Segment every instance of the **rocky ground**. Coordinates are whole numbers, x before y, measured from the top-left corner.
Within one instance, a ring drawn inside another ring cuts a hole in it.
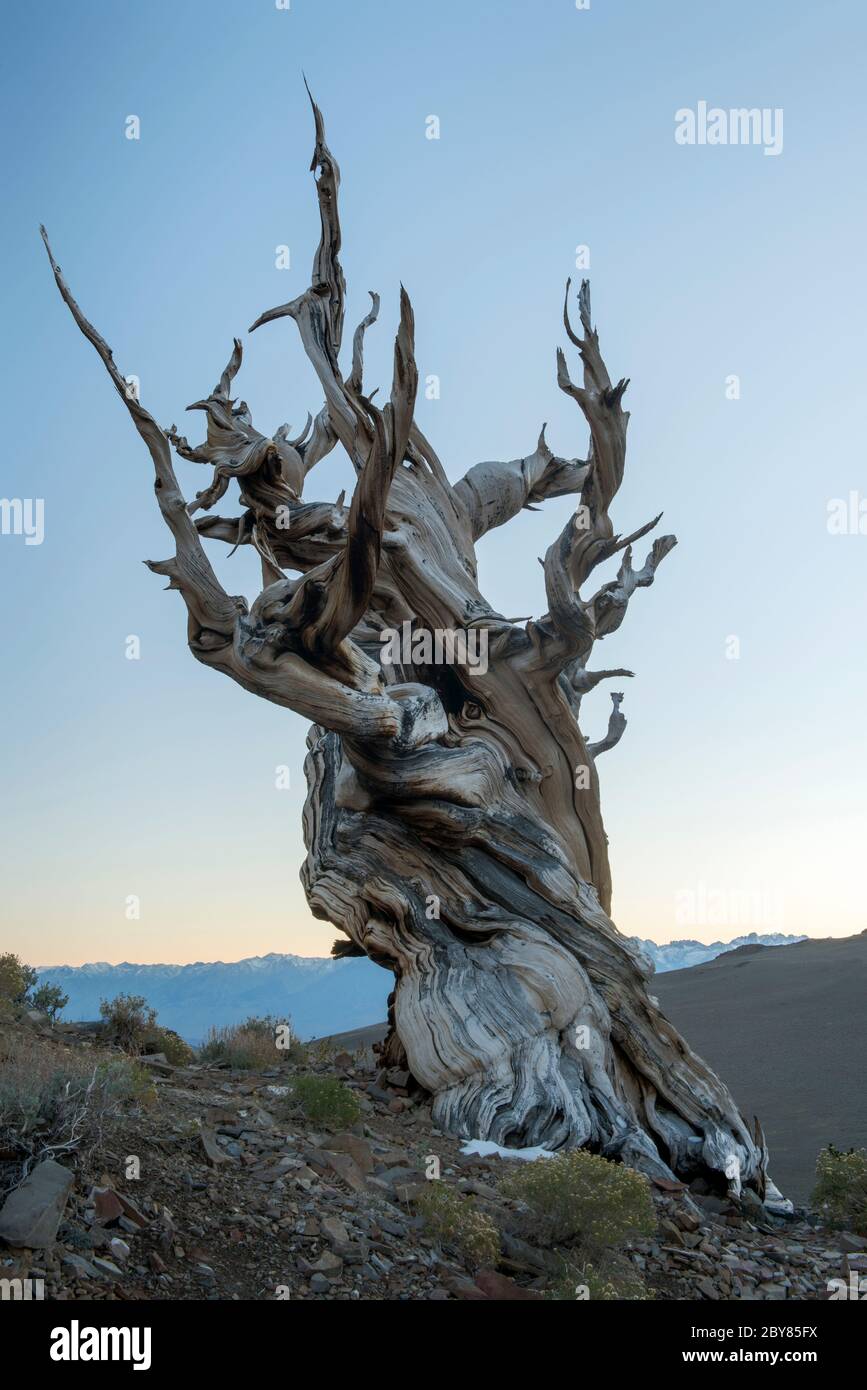
[[[145,1060],[157,1095],[117,1117],[94,1148],[56,1156],[63,1173],[48,1165],[0,1211],[0,1278],[42,1278],[48,1299],[323,1299],[374,1300],[523,1299],[544,1297],[552,1285],[553,1255],[515,1234],[510,1205],[496,1188],[506,1160],[463,1155],[460,1144],[432,1128],[428,1107],[408,1093],[406,1074],[381,1072],[370,1051],[352,1056],[344,1053],[312,1063],[312,1070],[337,1077],[357,1096],[361,1118],[350,1130],[317,1129],[291,1108],[285,1065],[253,1073],[197,1064],[173,1067],[158,1058]],[[694,1187],[657,1183],[653,1190],[659,1225],[654,1238],[632,1243],[625,1254],[653,1297],[664,1300],[825,1299],[830,1278],[848,1279],[851,1269],[867,1273],[867,1240],[822,1229],[803,1212],[788,1220],[767,1216],[758,1203],[735,1203]],[[432,1158],[438,1160],[440,1180],[470,1197],[503,1228],[503,1256],[496,1269],[481,1269],[435,1242],[415,1208],[428,1182]],[[46,1047],[88,1046],[88,1039],[53,1030]]]

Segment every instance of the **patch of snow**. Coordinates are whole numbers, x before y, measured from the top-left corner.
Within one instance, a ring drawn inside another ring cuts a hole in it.
[[[772,1212],[792,1214],[794,1210],[793,1201],[785,1198],[773,1182],[767,1178],[766,1183],[764,1202],[765,1207]]]
[[[523,1148],[505,1148],[491,1141],[483,1141],[479,1139],[465,1141],[460,1151],[465,1155],[476,1155],[480,1157],[487,1157],[496,1156],[507,1159],[516,1159],[524,1161],[533,1161],[540,1158],[556,1157],[554,1153],[539,1146]]]

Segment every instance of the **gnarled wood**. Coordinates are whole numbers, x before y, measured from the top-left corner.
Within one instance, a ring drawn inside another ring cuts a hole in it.
[[[390,400],[381,410],[364,391],[363,337],[378,318],[379,296],[354,333],[349,376],[340,369],[346,285],[340,264],[339,173],[314,102],[321,237],[309,290],[260,316],[252,327],[290,318],[320,382],[326,403],[294,439],[286,425],[269,439],[256,431],[247,406],[229,395],[243,359],[239,340],[212,394],[194,405],[207,416],[207,439],[194,447],[173,428],[164,432],[129,392],[104,341],[84,318],[51,256],[57,284],[78,325],[97,350],[152,455],[160,507],[175,541],[175,557],[153,565],[185,599],[191,651],[250,690],[310,718],[303,879],[312,910],[344,933],[339,954],[363,952],[395,974],[392,1023],[413,1075],[432,1095],[435,1121],[448,1131],[514,1145],[587,1145],[661,1175],[712,1176],[724,1187],[746,1182],[765,1195],[767,1152],[759,1130],[750,1131],[724,1086],[667,1022],[648,989],[649,966],[611,922],[607,842],[601,817],[596,758],[619,743],[626,724],[616,692],[607,732],[588,744],[578,724],[582,696],[603,680],[633,673],[588,667],[594,644],[620,626],[636,589],[649,586],[676,539],[657,538],[641,568],[633,567],[632,546],[659,523],[659,516],[626,538],[615,533],[609,512],[623,479],[628,418],[621,405],[627,381],[611,382],[591,320],[588,283],[579,292],[580,337],[564,310],[565,329],[583,364],[583,385],[574,384],[563,351],[557,357],[557,382],[577,403],[591,430],[587,460],[556,457],[541,434],[534,453],[508,463],[479,463],[454,485],[412,416],[417,383],[410,301],[402,290]],[[478,589],[475,542],[526,507],[574,493],[578,507],[543,561],[548,611],[536,620],[511,620],[496,611]],[[203,539],[256,546],[266,587],[251,608],[225,593],[205,555]],[[350,504],[304,500],[309,471],[339,441],[358,478]],[[411,636],[446,632],[465,641],[452,661],[383,648],[383,635],[399,628]],[[187,507],[171,466],[171,445],[180,456],[212,467],[211,483]],[[234,480],[245,510],[234,518],[210,514]],[[618,574],[587,595],[581,594],[596,567],[620,554]],[[486,661],[470,660],[470,636],[486,643]]]

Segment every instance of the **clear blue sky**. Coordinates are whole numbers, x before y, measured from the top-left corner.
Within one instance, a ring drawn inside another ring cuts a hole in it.
[[[584,456],[587,430],[554,381],[563,287],[579,244],[589,244],[594,313],[612,376],[630,375],[630,456],[614,520],[624,533],[661,510],[681,543],[596,658],[638,673],[626,686],[627,735],[600,763],[619,926],[630,935],[711,939],[751,928],[842,935],[863,929],[867,536],[828,534],[828,501],[867,489],[863,417],[865,369],[864,69],[867,20],[858,0],[596,1],[583,13],[569,0],[440,0],[431,6],[388,0],[294,0],[288,13],[269,0],[79,0],[68,6],[17,3],[5,10],[3,269],[6,283],[4,497],[45,499],[44,544],[0,535],[4,603],[4,924],[0,945],[36,963],[227,959],[274,950],[326,955],[335,933],[309,916],[298,880],[305,724],[197,665],[186,649],[184,608],[140,562],[170,553],[152,495],[151,463],[99,363],[59,300],[36,229],[44,220],[70,286],[157,418],[199,439],[202,416],[183,412],[214,385],[237,333],[307,285],[319,227],[310,173],[312,133],[302,69],[325,113],[329,141],[340,163],[349,326],[365,312],[369,287],[383,294],[380,324],[369,337],[367,382],[387,384],[400,280],[414,299],[420,372],[441,377],[441,399],[419,402],[418,417],[455,479],[477,460],[528,453],[543,419],[556,452]],[[250,338],[239,388],[260,428],[302,423],[322,402],[288,320]],[[538,615],[545,607],[538,557],[566,521],[566,499],[525,515],[481,546],[483,589],[501,612]],[[776,158],[753,146],[678,146],[674,112],[703,100],[720,107],[783,108],[784,149]],[[769,909],[744,924],[684,923],[677,906],[686,892],[764,894]],[[310,477],[308,497],[334,499],[350,473],[336,453]],[[215,550],[232,593],[259,588],[251,557]],[[608,717],[605,687],[585,702],[586,732],[598,738]],[[179,467],[188,496],[205,482],[203,469]],[[291,270],[275,269],[275,247],[291,246]],[[291,767],[291,790],[274,788],[277,764]],[[141,920],[124,918],[129,894],[141,898]],[[127,116],[140,117],[141,140],[124,138]],[[141,660],[124,657],[129,634],[141,638]],[[441,140],[425,139],[427,116],[440,117]],[[740,377],[740,400],[725,398],[729,375]],[[740,660],[726,658],[729,636],[740,638]]]

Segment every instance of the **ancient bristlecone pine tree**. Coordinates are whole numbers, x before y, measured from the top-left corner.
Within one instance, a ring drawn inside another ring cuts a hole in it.
[[[156,499],[176,545],[173,557],[149,565],[180,593],[188,611],[188,643],[195,657],[258,695],[310,718],[303,880],[312,911],[341,929],[336,955],[365,953],[395,975],[386,1060],[401,1061],[432,1096],[434,1121],[446,1131],[515,1146],[588,1146],[661,1176],[712,1176],[719,1187],[743,1182],[765,1196],[767,1152],[758,1126],[751,1133],[721,1081],[693,1054],[648,993],[649,967],[609,918],[611,887],[595,760],[621,737],[624,722],[616,695],[606,738],[587,743],[579,726],[580,700],[602,679],[631,673],[588,669],[594,643],[619,627],[635,589],[650,586],[675,537],[656,538],[643,565],[634,567],[631,544],[656,527],[659,516],[627,538],[615,534],[608,512],[623,477],[628,414],[621,408],[627,381],[611,382],[592,326],[587,282],[577,295],[580,337],[564,310],[565,331],[583,366],[583,385],[574,384],[563,352],[557,356],[557,385],[575,400],[590,428],[588,460],[557,458],[541,435],[533,453],[513,461],[480,463],[454,484],[413,418],[417,384],[411,303],[402,289],[390,401],[378,408],[363,385],[363,337],[378,316],[378,296],[354,334],[348,376],[341,367],[345,282],[339,259],[338,172],[316,105],[315,179],[322,226],[309,289],[252,324],[293,319],[326,401],[298,437],[261,435],[231,391],[242,357],[240,340],[211,395],[194,405],[207,416],[207,440],[198,447],[153,420],[119,370],[107,345],[78,308],[48,248],[58,288],[79,327],[95,348],[154,460]],[[475,543],[528,505],[575,493],[578,508],[543,559],[548,613],[522,625],[499,614],[478,589]],[[406,623],[415,631],[486,631],[488,664],[387,664],[381,635]],[[252,606],[225,591],[205,553],[204,539],[257,548],[265,587]],[[350,505],[301,500],[308,473],[339,442],[358,477]],[[172,446],[182,458],[212,466],[212,483],[187,505],[172,465]],[[235,479],[244,511],[235,518],[210,514]],[[619,554],[617,576],[583,597],[594,569]]]

